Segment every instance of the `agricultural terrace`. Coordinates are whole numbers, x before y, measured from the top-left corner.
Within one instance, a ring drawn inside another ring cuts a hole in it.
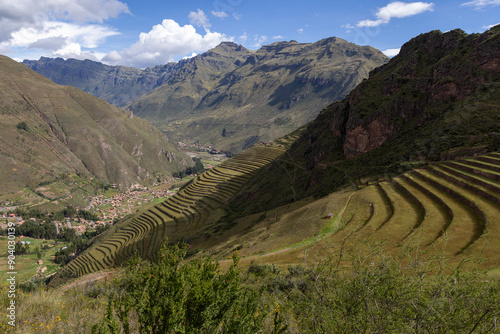
[[[285,149],[279,146],[256,146],[230,159],[198,176],[190,183],[173,196],[161,203],[137,215],[124,223],[117,224],[104,240],[75,259],[62,269],[50,283],[50,286],[58,286],[69,278],[79,277],[94,272],[119,265],[135,253],[144,258],[154,259],[161,244],[164,239],[186,229],[193,229],[203,227],[208,220],[219,218],[229,198],[235,194],[242,185],[260,169],[266,166],[284,153]]]
[[[399,254],[403,245],[417,245],[423,251],[439,251],[441,255],[455,263],[460,262],[464,257],[483,258],[482,267],[497,272],[500,268],[500,167],[500,153],[491,153],[475,158],[433,163],[395,177],[365,184],[358,191],[334,193],[313,202],[306,202],[303,206],[289,210],[277,219],[269,212],[256,214],[266,218],[252,227],[253,232],[218,249],[218,254],[225,255],[226,251],[239,245],[243,264],[272,262],[281,265],[300,262],[306,248],[310,246],[318,250],[331,249],[338,252],[338,248],[347,246],[356,247],[357,242],[383,242],[394,255]],[[287,234],[287,229],[303,235],[299,241],[291,232]],[[309,232],[303,229],[302,224],[310,226]],[[307,219],[302,218],[304,211],[309,213]]]

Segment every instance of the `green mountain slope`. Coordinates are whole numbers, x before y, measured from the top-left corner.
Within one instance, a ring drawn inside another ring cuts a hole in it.
[[[248,185],[234,204],[238,209],[248,213],[283,204],[309,196],[321,196],[329,193],[348,181],[355,183],[361,178],[371,175],[397,174],[412,168],[421,161],[449,159],[497,150],[500,146],[500,74],[499,57],[500,51],[499,34],[500,28],[496,27],[482,34],[468,35],[458,30],[443,33],[435,31],[416,37],[403,46],[400,53],[387,64],[377,69],[342,101],[334,103],[322,111],[316,119],[295,133],[297,139],[288,152],[288,162],[274,167],[253,184]],[[256,199],[249,206],[245,201],[249,196]]]
[[[267,141],[280,137],[314,118],[319,111],[334,100],[342,98],[367,76],[372,69],[387,62],[388,58],[379,51],[367,46],[361,47],[337,38],[328,38],[315,43],[277,42],[263,47],[256,51],[250,51],[233,43],[223,43],[214,49],[191,59],[161,86],[133,102],[129,108],[135,114],[148,120],[173,137],[183,140],[196,140],[213,143],[219,148],[234,152],[247,148],[259,141]]]
[[[136,184],[150,183],[158,177],[165,177],[193,162],[159,131],[145,121],[133,116],[130,112],[118,108],[73,87],[58,85],[25,66],[3,56],[0,59],[0,162],[3,167],[0,174],[2,184],[1,195],[17,190],[25,186],[33,187],[43,182],[49,182],[65,174],[77,174],[90,178],[94,178],[106,184],[115,184],[124,189]]]

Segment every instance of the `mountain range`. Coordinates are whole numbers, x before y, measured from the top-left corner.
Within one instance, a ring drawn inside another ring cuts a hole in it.
[[[127,109],[152,123],[170,137],[180,141],[198,141],[205,144],[210,143],[223,150],[236,153],[260,141],[267,141],[275,139],[314,119],[320,110],[335,100],[343,98],[375,68],[387,62],[389,58],[380,51],[368,46],[358,46],[341,39],[333,37],[313,43],[277,42],[253,51],[231,42],[225,42],[213,49],[192,58],[143,70],[121,67],[113,67],[94,62],[43,58],[38,61],[24,61],[28,66],[58,83],[73,85],[110,102],[123,106],[128,103]]]

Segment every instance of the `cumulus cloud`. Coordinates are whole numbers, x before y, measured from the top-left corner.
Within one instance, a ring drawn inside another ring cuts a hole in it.
[[[207,28],[211,27],[211,25],[208,18],[204,12],[200,9],[196,9],[198,10],[195,12],[190,12],[188,16],[189,19],[191,24],[198,26]]]
[[[400,49],[401,48],[398,48],[394,49],[387,49],[383,51],[382,51],[385,55],[389,57],[393,57],[397,55],[398,53],[399,55]]]
[[[194,53],[203,52],[218,45],[223,41],[232,41],[233,39],[221,33],[212,32],[205,27],[205,35],[200,35],[192,25],[187,25],[181,26],[173,20],[169,19],[164,19],[161,24],[156,25],[147,33],[140,33],[138,41],[123,51],[115,51],[111,52],[104,57],[103,61],[113,64],[120,64],[141,67],[152,66],[169,62],[174,61],[176,57],[179,57]]]
[[[475,9],[479,10],[492,6],[490,7],[499,6],[500,4],[500,0],[474,0],[476,1],[472,1],[465,3],[461,4],[461,6],[473,6],[476,8]]]
[[[117,0],[84,0],[80,1],[68,0],[21,0],[23,1],[0,2],[0,50],[6,54],[13,52],[19,55],[43,55],[80,58],[87,58],[96,60],[104,54],[82,49],[94,49],[104,42],[107,37],[119,34],[116,30],[103,24],[104,20],[117,16],[123,13],[130,13],[126,4]]]
[[[211,11],[211,14],[216,17],[220,18],[224,18],[228,17],[228,14],[225,12],[221,11],[219,12],[215,11]]]
[[[281,35],[278,35],[271,37],[276,40],[277,39],[281,39],[285,38]]]
[[[11,33],[11,39],[0,43],[0,49],[5,50],[43,50],[53,56],[58,56],[66,58],[77,58],[82,59],[86,58],[98,60],[98,54],[90,51],[82,51],[82,48],[95,48],[102,44],[107,37],[117,35],[118,32],[108,27],[97,24],[81,25],[70,23],[54,21],[47,21],[41,23],[40,27],[25,27]]]
[[[237,39],[241,42],[239,43],[243,43],[247,42],[248,38],[248,36],[246,32],[244,32],[243,35],[242,35]]]
[[[304,30],[303,28],[299,28],[298,30],[297,28],[297,32],[300,34],[302,34]]]
[[[406,3],[397,1],[391,3],[384,7],[378,9],[375,20],[371,20],[369,19],[358,22],[356,26],[359,27],[374,27],[382,24],[387,23],[393,18],[402,18],[411,16],[419,14],[428,11],[432,11],[434,7],[433,3],[416,2],[410,3]]]
[[[12,38],[11,34],[23,28],[43,28],[45,22],[50,21],[72,21],[79,24],[86,23],[100,23],[109,18],[115,17],[123,13],[130,13],[126,4],[116,0],[87,0],[83,1],[65,0],[25,0],[21,1],[4,1],[0,2],[0,42],[7,41]]]

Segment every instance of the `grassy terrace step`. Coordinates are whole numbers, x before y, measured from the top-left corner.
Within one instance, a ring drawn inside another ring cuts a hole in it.
[[[475,160],[467,160],[457,161],[460,162],[465,163],[468,165],[481,168],[481,169],[490,170],[497,173],[500,173],[500,166],[499,164],[495,164],[490,162],[491,159],[486,159],[489,160],[485,162],[486,158],[480,159],[482,158],[478,158]]]
[[[400,241],[410,234],[413,226],[417,225],[419,222],[419,216],[416,214],[414,205],[405,198],[404,194],[401,193],[392,182],[380,182],[379,184],[380,188],[385,194],[391,203],[391,207],[392,213],[389,219],[377,228],[378,234],[383,234],[383,239],[388,238],[388,240],[396,241]]]
[[[490,179],[486,177],[473,172],[472,171],[463,169],[461,165],[454,165],[450,163],[443,163],[438,166],[444,167],[462,174],[463,175],[471,178],[476,182],[480,182],[486,183],[498,188],[500,187],[500,182]]]
[[[437,169],[435,168],[429,167],[425,169],[437,177],[438,177],[451,183],[452,184],[465,190],[464,193],[468,192],[473,194],[479,197],[483,200],[487,200],[492,202],[500,207],[500,198],[499,198],[484,190],[467,182],[462,181],[456,176]]]
[[[446,163],[446,165],[453,166],[460,168],[466,171],[480,175],[493,180],[498,181],[500,182],[500,174],[494,172],[486,168],[480,168],[476,166],[471,165],[468,161],[461,161],[457,162],[450,162]]]
[[[489,157],[485,156],[481,156],[481,157],[476,158],[476,160],[497,166],[497,167],[500,172],[500,158]]]
[[[459,203],[468,211],[472,213],[473,219],[473,232],[469,240],[458,253],[461,253],[475,242],[482,236],[486,229],[487,223],[488,223],[486,217],[480,208],[473,202],[458,192],[452,189],[452,185],[448,184],[444,181],[431,176],[427,170],[420,170],[418,171],[413,171],[412,174],[429,184],[446,193],[453,198]]]
[[[381,223],[376,229],[376,231],[380,230],[386,223],[390,221],[390,220],[394,214],[394,206],[385,189],[383,189],[379,182],[376,186],[377,190],[379,193],[387,210],[388,214],[386,220]]]
[[[424,219],[418,228],[423,234],[424,240],[422,241],[425,246],[429,246],[443,235],[450,225],[453,218],[453,212],[449,206],[439,197],[429,190],[405,175],[398,176],[398,182],[403,185],[406,189],[419,199],[425,210]]]
[[[53,287],[65,282],[68,277],[78,277],[99,270],[120,264],[137,251],[141,257],[153,259],[163,240],[179,228],[202,226],[203,222],[215,211],[223,206],[255,172],[267,165],[285,152],[284,148],[258,146],[248,150],[234,158],[227,160],[220,165],[200,175],[189,185],[170,198],[135,217],[126,225],[121,228],[109,233],[107,238],[102,242],[89,249],[86,253],[79,256],[62,269],[59,274],[55,276],[49,285]]]
[[[496,199],[500,200],[499,195],[500,197],[500,187],[495,185],[494,183],[491,183],[478,178],[476,174],[469,174],[465,172],[449,167],[443,164],[434,167],[447,173],[476,186],[482,189],[491,194],[494,194]]]
[[[396,180],[392,180],[391,184],[392,183],[396,189],[396,191],[400,193],[406,200],[408,202],[412,204],[416,217],[415,224],[411,227],[411,231],[402,239],[405,239],[422,224],[425,218],[426,214],[426,210],[422,202],[410,191],[403,185],[405,184],[400,183]]]

